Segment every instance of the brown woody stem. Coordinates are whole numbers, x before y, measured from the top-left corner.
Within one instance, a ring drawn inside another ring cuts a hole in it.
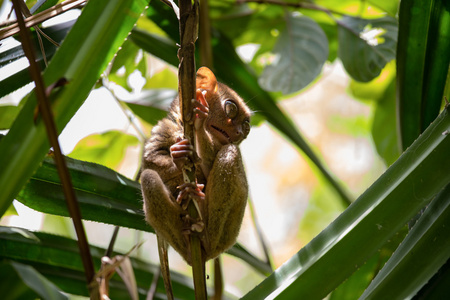
[[[196,81],[195,50],[195,42],[197,38],[198,26],[198,0],[195,1],[193,6],[191,0],[179,0],[179,6],[180,18],[179,23],[180,27],[180,47],[178,55],[180,61],[178,79],[179,77],[179,93],[180,107],[184,129],[184,135],[191,143],[195,147],[195,135],[192,122],[193,117],[192,112],[192,101],[196,96]],[[207,299],[206,289],[205,268],[205,262],[202,256],[201,244],[199,236],[195,234],[190,234],[190,241],[191,259],[192,265],[196,300]],[[196,182],[195,173],[195,166],[193,163],[183,171],[185,182]],[[198,219],[198,213],[193,201],[190,201],[188,208],[188,214],[194,219]]]
[[[72,184],[70,175],[59,145],[57,131],[46,92],[45,86],[38,66],[35,60],[34,52],[30,36],[25,24],[20,7],[20,0],[12,0],[14,8],[16,14],[22,40],[22,46],[25,54],[30,64],[29,70],[32,78],[35,83],[35,91],[38,102],[40,112],[46,128],[49,140],[54,152],[54,158],[65,196],[69,213],[73,221],[78,240],[78,244],[88,286],[90,286],[95,274],[91,254],[81,219],[81,214]],[[99,299],[98,288],[91,288],[90,293],[91,299]]]

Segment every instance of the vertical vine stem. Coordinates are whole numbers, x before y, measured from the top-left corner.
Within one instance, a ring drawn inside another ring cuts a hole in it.
[[[56,125],[54,121],[49,102],[47,92],[38,66],[36,62],[33,47],[31,43],[31,39],[23,18],[20,7],[20,0],[12,0],[19,27],[22,40],[22,47],[30,65],[29,69],[33,80],[35,84],[35,91],[39,106],[39,110],[46,128],[50,144],[53,148],[54,158],[65,196],[68,209],[74,225],[78,240],[78,244],[84,268],[87,284],[90,288],[90,295],[91,299],[99,299],[99,294],[98,286],[92,281],[95,275],[93,263],[89,247],[81,219],[81,214],[72,184],[69,172],[63,156],[61,150],[58,140]]]
[[[196,96],[196,78],[195,53],[195,43],[198,33],[198,0],[194,0],[194,4],[189,0],[179,0],[179,10],[180,48],[178,52],[178,57],[180,61],[178,77],[179,79],[179,95],[180,107],[184,129],[184,137],[188,139],[195,149],[195,134],[192,122],[193,117],[192,110],[192,101]],[[190,234],[190,241],[191,258],[196,299],[198,300],[207,299],[206,289],[205,268],[205,261],[202,254],[200,239],[196,234]],[[184,182],[196,182],[195,173],[195,165],[187,165],[183,172]],[[188,213],[194,219],[198,218],[198,213],[193,199],[188,206]]]

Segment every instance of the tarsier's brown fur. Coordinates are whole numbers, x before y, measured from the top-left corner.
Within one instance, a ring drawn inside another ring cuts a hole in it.
[[[200,159],[193,156],[189,142],[182,140],[183,133],[178,98],[173,101],[168,116],[162,120],[153,128],[151,137],[145,146],[141,181],[146,219],[160,237],[167,241],[189,264],[191,260],[187,235],[192,233],[192,229],[186,227],[186,212],[181,205],[188,197],[198,199],[202,220],[193,220],[204,226],[200,231],[205,261],[215,257],[234,245],[240,229],[248,195],[248,186],[240,152],[238,146],[249,132],[249,120],[251,112],[244,102],[232,89],[216,81],[214,74],[209,69],[202,67],[197,73],[197,101],[193,101],[194,105],[196,140],[196,151]],[[188,158],[196,161],[197,186],[186,187],[181,196],[179,187],[184,183],[181,168]],[[204,184],[204,194],[200,191]]]

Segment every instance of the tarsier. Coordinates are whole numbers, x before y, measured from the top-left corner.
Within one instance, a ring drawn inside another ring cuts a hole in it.
[[[242,99],[229,87],[217,81],[213,73],[205,66],[197,71],[196,86],[197,90],[196,99],[192,99],[196,140],[195,156],[193,147],[183,136],[183,125],[181,119],[178,97],[174,99],[167,117],[162,120],[153,128],[151,137],[145,146],[141,182],[146,220],[155,229],[156,233],[170,244],[190,265],[191,257],[188,237],[191,233],[199,234],[201,240],[203,256],[205,261],[216,257],[234,244],[240,229],[248,195],[248,186],[240,152],[238,146],[247,136],[250,130],[250,110]],[[197,183],[193,184],[183,182],[182,168],[190,159],[196,166]],[[186,206],[190,199],[195,199],[199,206],[200,218],[194,219],[187,215]]]

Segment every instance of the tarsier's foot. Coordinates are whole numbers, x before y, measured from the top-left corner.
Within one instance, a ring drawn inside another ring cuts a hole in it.
[[[204,186],[203,184],[191,183],[185,183],[177,188],[180,189],[177,199],[176,198],[177,203],[181,205],[183,210],[187,210],[186,209],[191,199],[193,199],[197,201],[201,205],[204,203],[205,199],[205,195],[202,190],[203,190]],[[201,214],[200,217],[202,217]]]
[[[186,215],[182,217],[185,226],[182,231],[183,234],[185,235],[189,235],[196,232],[197,233],[203,232],[205,225],[203,221],[200,218],[196,219],[193,218],[188,215]]]

